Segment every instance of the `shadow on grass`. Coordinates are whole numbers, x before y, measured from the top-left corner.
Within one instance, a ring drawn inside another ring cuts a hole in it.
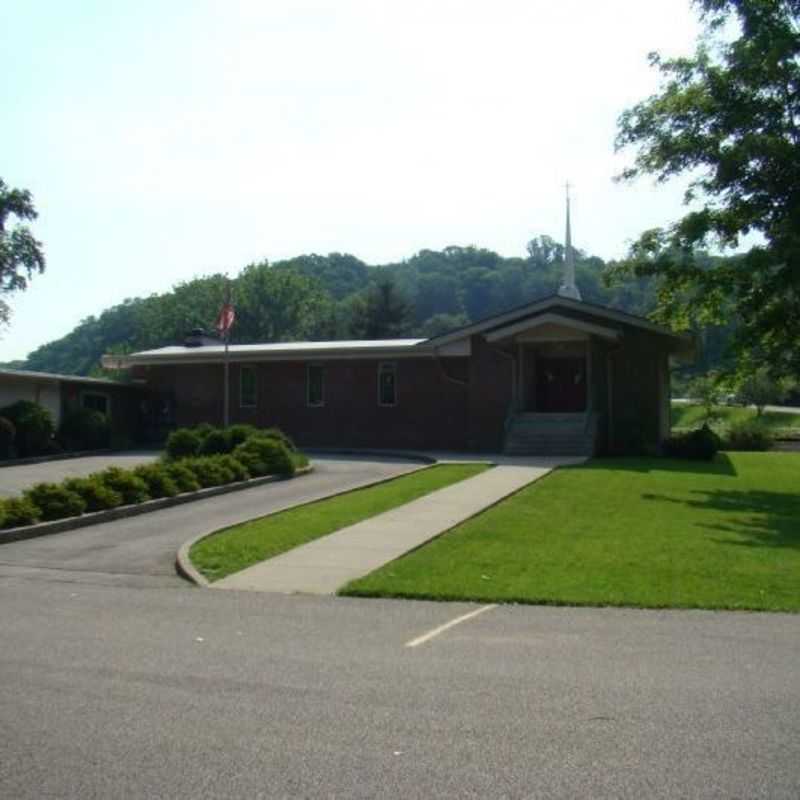
[[[696,523],[701,527],[720,532],[735,534],[735,538],[715,539],[716,543],[747,547],[763,547],[800,549],[800,494],[755,490],[732,491],[728,490],[701,491],[695,490],[691,494],[703,496],[696,499],[685,499],[653,494],[642,494],[643,499],[680,504],[693,508],[727,514],[753,514],[745,518],[730,519],[713,524]]]
[[[594,458],[585,464],[560,468],[602,471],[629,471],[642,473],[659,472],[666,472],[733,477],[738,476],[733,463],[725,453],[718,453],[711,462],[661,457],[624,457]]]

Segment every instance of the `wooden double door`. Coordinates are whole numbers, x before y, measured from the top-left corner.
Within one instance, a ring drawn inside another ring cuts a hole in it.
[[[579,413],[587,410],[587,373],[585,356],[563,356],[555,357],[536,355],[532,379],[533,386],[529,386],[529,398],[534,400],[532,410],[544,413]]]

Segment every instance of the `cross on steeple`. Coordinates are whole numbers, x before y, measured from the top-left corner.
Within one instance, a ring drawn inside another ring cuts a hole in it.
[[[565,185],[566,197],[566,221],[565,244],[564,265],[561,285],[559,286],[558,295],[564,297],[581,301],[581,295],[575,283],[575,268],[574,251],[572,247],[571,236],[570,211],[570,183],[567,181]]]

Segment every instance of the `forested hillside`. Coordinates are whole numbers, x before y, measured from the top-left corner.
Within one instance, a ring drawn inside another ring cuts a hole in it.
[[[231,281],[236,320],[231,339],[235,343],[304,340],[429,336],[555,292],[559,284],[564,247],[544,235],[529,242],[526,258],[504,258],[491,251],[474,247],[448,247],[441,251],[423,250],[401,263],[371,266],[348,254],[307,255],[271,264],[264,262],[248,265]],[[225,277],[218,273],[179,284],[167,293],[131,299],[82,321],[72,332],[33,351],[17,368],[73,374],[99,374],[99,356],[109,352],[122,353],[182,342],[185,332],[196,327],[211,328],[224,297]],[[577,281],[584,299],[645,316],[655,305],[655,286],[650,279],[628,280],[609,289],[603,285],[604,260],[577,252]],[[720,350],[724,337],[710,332],[712,350]]]

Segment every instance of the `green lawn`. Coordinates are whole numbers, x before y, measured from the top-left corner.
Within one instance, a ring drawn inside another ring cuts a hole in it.
[[[328,499],[311,503],[219,531],[195,544],[190,551],[190,558],[195,567],[209,580],[216,580],[315,539],[416,499],[431,492],[475,475],[489,468],[488,464],[439,465],[391,480],[375,486],[357,490]]]
[[[351,584],[340,593],[352,595],[561,604],[780,610],[800,611],[800,455],[789,453],[720,453],[714,463],[673,461],[664,459],[598,459],[579,467],[561,469],[416,551]]]
[[[704,422],[705,412],[703,408],[697,405],[673,403],[671,409],[671,419],[673,429],[689,429],[701,426]],[[761,417],[763,424],[775,434],[800,435],[800,414],[781,412],[764,412]],[[714,408],[714,427],[726,427],[744,420],[756,418],[756,411],[751,408],[728,406],[719,406]]]

